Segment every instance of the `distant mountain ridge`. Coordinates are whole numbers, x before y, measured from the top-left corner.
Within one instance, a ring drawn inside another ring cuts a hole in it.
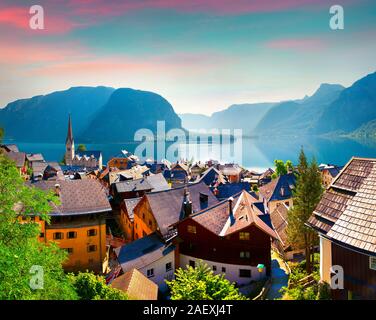
[[[275,103],[257,103],[253,104],[236,104],[231,106],[224,110],[213,113],[211,116],[207,116],[198,114],[178,114],[182,120],[183,127],[190,130],[201,129],[243,129],[243,134],[250,135],[255,134],[255,127],[262,118]]]
[[[135,131],[141,128],[149,129],[156,133],[157,120],[166,120],[166,131],[170,128],[181,128],[181,120],[175,113],[171,105],[160,95],[150,92],[125,88],[118,89],[102,87],[74,87],[67,90],[55,92],[45,95],[15,101],[10,103],[4,108],[0,110],[0,126],[5,129],[5,139],[27,142],[38,142],[63,143],[66,139],[68,115],[71,114],[74,134],[76,141],[88,143],[105,142],[120,142],[133,141]]]

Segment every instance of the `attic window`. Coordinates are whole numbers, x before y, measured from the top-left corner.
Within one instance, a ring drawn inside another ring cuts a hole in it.
[[[208,195],[206,194],[200,193],[200,202],[208,202]]]
[[[370,263],[369,261],[370,265],[370,269],[375,270],[376,270],[376,257],[374,257],[370,256]]]
[[[240,220],[244,219],[244,216],[240,216],[238,220]]]

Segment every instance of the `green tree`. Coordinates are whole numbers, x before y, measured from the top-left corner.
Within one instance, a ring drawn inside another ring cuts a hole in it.
[[[87,148],[85,144],[79,144],[78,149],[77,147],[78,152],[83,152],[87,151]]]
[[[4,129],[2,128],[0,128],[0,143],[1,145],[4,134]]]
[[[287,174],[288,172],[292,172],[293,170],[293,165],[291,160],[287,160],[284,164],[283,160],[275,159],[274,162],[275,168],[275,172],[272,176],[273,179],[277,178],[279,176]]]
[[[71,281],[75,288],[80,300],[128,300],[127,295],[122,291],[107,285],[106,286],[105,280],[103,277],[95,275],[93,272],[81,272],[75,277],[72,273],[70,276]]]
[[[297,249],[304,249],[306,254],[306,271],[308,274],[312,272],[313,256],[313,246],[316,245],[318,240],[316,232],[306,225],[306,223],[320,200],[323,190],[321,179],[317,163],[315,159],[309,164],[303,149],[303,147],[300,152],[296,187],[293,191],[293,206],[288,213],[288,222],[287,233],[289,242]]]
[[[0,299],[20,300],[33,299],[76,299],[76,294],[73,287],[63,271],[62,264],[67,257],[66,252],[60,249],[53,243],[45,244],[39,241],[40,226],[31,219],[32,215],[37,215],[48,224],[49,218],[48,214],[51,209],[50,202],[59,203],[54,195],[35,188],[27,187],[20,176],[14,163],[0,153]],[[36,275],[31,273],[33,265],[43,270],[43,289],[32,289],[31,283]]]
[[[195,268],[189,266],[185,269],[180,268],[176,271],[174,280],[170,281],[166,281],[171,291],[171,299],[174,300],[246,300],[246,297],[240,294],[238,290],[233,283],[225,279],[224,275],[215,275],[211,269],[201,261]]]

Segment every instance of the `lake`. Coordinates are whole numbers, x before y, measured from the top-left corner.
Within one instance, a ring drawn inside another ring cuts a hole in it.
[[[260,171],[273,166],[273,159],[291,160],[296,164],[298,157],[299,151],[302,145],[308,157],[314,156],[319,163],[329,163],[333,164],[344,165],[352,156],[376,158],[376,140],[371,139],[357,140],[345,138],[325,138],[309,136],[305,137],[288,138],[282,137],[278,138],[274,137],[244,138],[235,143],[235,150],[237,147],[236,157],[228,152],[227,148],[234,148],[234,143],[219,145],[218,144],[210,145],[206,143],[196,144],[198,143],[183,143],[175,145],[175,149],[179,149],[179,154],[163,154],[168,160],[173,161],[177,159],[173,157],[177,155],[183,158],[198,160],[217,159],[223,162],[237,162],[247,168]],[[65,145],[62,143],[37,143],[10,141],[3,141],[6,143],[13,143],[17,144],[20,150],[29,153],[42,153],[47,161],[60,161],[65,153]],[[104,163],[111,157],[117,155],[122,150],[128,150],[134,153],[138,145],[134,142],[121,144],[87,144],[88,150],[101,150],[104,158]],[[154,155],[158,152],[155,148]],[[167,149],[171,145],[164,147]]]

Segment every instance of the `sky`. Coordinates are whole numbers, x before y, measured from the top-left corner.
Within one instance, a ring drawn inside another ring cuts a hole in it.
[[[198,113],[207,114],[224,109],[233,104],[277,101],[301,98],[314,92],[321,83],[339,83],[347,87],[365,75],[376,71],[376,1],[372,0],[141,0],[36,0],[32,1],[0,0],[0,108],[15,100],[67,89],[73,86],[98,86],[125,87],[156,92],[168,100],[177,113]],[[336,3],[344,8],[344,30],[332,30],[329,26],[330,15],[329,8]],[[44,30],[34,30],[30,28],[30,6],[40,4],[44,10]]]

